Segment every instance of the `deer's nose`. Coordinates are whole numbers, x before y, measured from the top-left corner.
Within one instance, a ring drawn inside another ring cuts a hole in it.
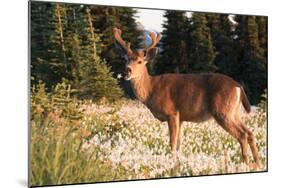
[[[131,73],[132,71],[133,70],[129,67],[126,68],[126,73]]]

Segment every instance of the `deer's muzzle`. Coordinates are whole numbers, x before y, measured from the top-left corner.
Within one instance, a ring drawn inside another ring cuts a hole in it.
[[[129,67],[127,67],[125,73],[125,78],[126,80],[130,80],[131,75],[132,73],[132,69]]]

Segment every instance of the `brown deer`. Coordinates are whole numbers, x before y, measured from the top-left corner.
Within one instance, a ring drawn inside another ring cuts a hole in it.
[[[160,33],[155,36],[154,32],[149,33],[153,43],[143,50],[133,52],[130,47],[130,43],[126,43],[122,38],[120,29],[114,27],[113,33],[116,40],[126,52],[128,57],[128,62],[126,66],[126,75],[125,79],[130,81],[133,90],[137,98],[148,107],[154,116],[161,121],[167,121],[169,126],[170,142],[173,157],[175,160],[180,147],[180,134],[181,124],[183,121],[196,122],[202,122],[214,118],[221,127],[235,138],[240,143],[243,159],[246,164],[249,164],[248,154],[247,153],[249,143],[256,164],[260,167],[260,160],[254,137],[252,133],[243,123],[241,119],[241,104],[245,108],[246,112],[250,114],[251,107],[244,90],[241,85],[226,75],[218,74],[165,74],[157,76],[150,76],[147,69],[146,65],[155,55],[156,50],[155,46],[160,41]]]

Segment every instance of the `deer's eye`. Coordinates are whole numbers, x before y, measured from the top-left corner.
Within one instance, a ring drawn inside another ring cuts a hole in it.
[[[138,64],[141,64],[142,62],[143,61],[138,61]]]

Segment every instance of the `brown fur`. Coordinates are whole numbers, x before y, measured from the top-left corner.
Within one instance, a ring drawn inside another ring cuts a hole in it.
[[[152,77],[147,73],[137,80],[131,80],[131,84],[138,99],[145,104],[156,118],[162,121],[168,121],[170,134],[170,139],[172,150],[174,153],[179,147],[179,134],[180,124],[176,121],[183,122],[181,121],[200,122],[205,121],[213,117],[221,126],[235,138],[238,140],[241,146],[243,158],[246,163],[248,163],[247,144],[250,144],[255,160],[259,163],[259,159],[257,150],[252,133],[245,127],[241,120],[240,113],[240,104],[242,103],[247,112],[250,112],[250,105],[242,87],[231,78],[221,74],[166,74]],[[240,96],[237,95],[237,89],[240,89]]]
[[[241,85],[226,75],[218,74],[165,74],[158,76],[150,76],[146,67],[147,62],[156,51],[151,45],[148,50],[140,51],[133,53],[128,53],[129,61],[127,65],[128,75],[128,80],[130,80],[133,90],[137,98],[147,106],[155,117],[161,121],[168,121],[170,136],[170,143],[174,159],[176,156],[176,152],[180,147],[180,132],[181,122],[185,121],[194,122],[202,122],[214,118],[221,127],[238,140],[241,146],[242,154],[245,163],[249,163],[247,151],[249,144],[256,162],[259,166],[260,161],[253,134],[242,122],[240,112],[242,104],[246,112],[250,112],[251,107],[246,95]],[[124,44],[122,38],[118,35],[117,39]],[[153,46],[157,45],[154,41]],[[130,52],[131,49],[126,50]]]

